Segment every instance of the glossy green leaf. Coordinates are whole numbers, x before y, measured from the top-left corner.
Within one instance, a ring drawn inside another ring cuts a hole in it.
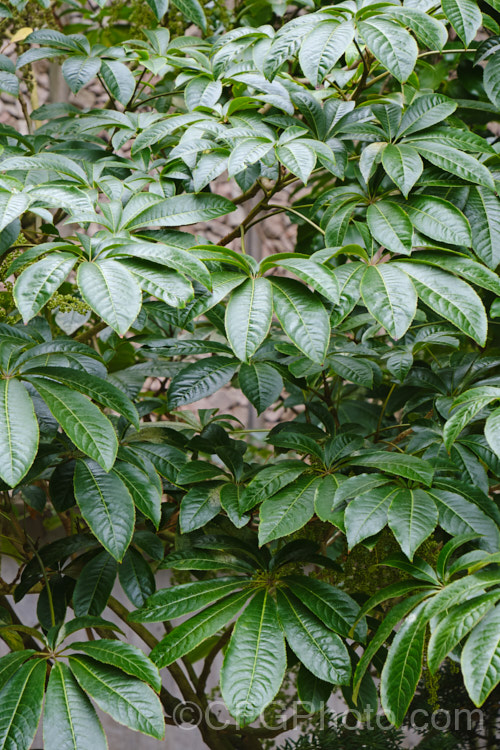
[[[179,273],[165,268],[154,263],[125,259],[123,264],[133,275],[142,289],[151,295],[163,301],[168,305],[180,308],[185,307],[186,303],[192,299],[194,295],[191,283]]]
[[[423,168],[423,163],[418,153],[413,146],[404,144],[388,144],[381,153],[382,164],[386,172],[391,179],[397,186],[407,199],[410,191],[421,175]]]
[[[0,748],[7,750],[29,750],[37,729],[42,709],[46,672],[47,667],[45,660],[31,660],[20,666],[14,675],[4,686],[0,692]]]
[[[299,349],[314,362],[322,363],[325,357],[330,337],[330,327],[327,313],[321,302],[303,285],[293,280],[274,278],[272,282],[275,313],[285,332]]]
[[[428,664],[431,672],[435,672],[446,657],[474,627],[478,624],[498,600],[500,595],[497,591],[489,594],[478,595],[452,609],[450,613],[441,619],[433,630],[428,645]]]
[[[124,334],[130,328],[140,311],[142,299],[139,285],[130,271],[115,260],[106,259],[98,262],[84,262],[79,266],[77,278],[79,287],[83,298],[94,311],[99,316],[119,334]]]
[[[400,489],[393,498],[388,513],[388,523],[404,553],[411,561],[415,552],[425,539],[433,532],[438,520],[438,515],[435,502],[425,491],[417,489]]]
[[[105,472],[95,461],[87,460],[77,460],[74,479],[75,497],[83,517],[96,537],[109,553],[118,561],[122,559],[131,540],[134,526],[134,507],[132,498],[124,483],[116,474]]]
[[[261,277],[249,279],[235,289],[232,293],[226,309],[225,326],[229,342],[236,356],[245,363],[255,353],[267,335],[271,323],[273,308],[271,283],[266,279]]]
[[[61,750],[107,750],[108,745],[98,717],[91,703],[76,681],[67,665],[58,661],[52,667],[48,684],[44,712],[43,731],[44,743],[46,747],[56,747]]]
[[[165,729],[162,706],[158,698],[151,688],[139,679],[126,675],[119,669],[99,662],[86,655],[69,657],[69,667],[83,690],[93,698],[101,710],[108,714],[116,721],[134,730],[161,740],[164,735]]]
[[[156,587],[154,575],[149,563],[144,558],[142,554],[132,547],[129,547],[119,567],[118,573],[121,586],[129,599],[134,605],[138,607],[142,606],[148,597],[154,593]]]
[[[426,626],[425,620],[421,622],[416,611],[406,619],[398,631],[392,643],[382,672],[380,692],[383,709],[389,721],[397,726],[401,725],[409,706],[421,675]]]
[[[485,514],[479,507],[455,492],[439,489],[433,489],[428,491],[438,507],[439,523],[445,531],[454,536],[465,534],[474,533],[484,537],[484,541],[490,550],[494,551],[499,540],[499,534],[498,529],[490,517]]]
[[[452,114],[457,109],[457,104],[451,99],[441,94],[433,93],[419,96],[407,107],[404,113],[397,133],[398,137],[407,136],[414,133],[428,128],[444,120]]]
[[[190,21],[195,24],[205,32],[207,28],[207,24],[203,7],[197,0],[171,0],[172,4],[181,11],[184,16]]]
[[[94,557],[84,566],[76,584],[73,595],[73,606],[76,617],[93,616],[99,616],[106,606],[117,576],[118,568],[116,560],[104,550]]]
[[[164,637],[151,653],[151,657],[159,668],[167,666],[191,651],[201,643],[227,625],[230,620],[238,614],[251,594],[247,590],[242,592],[234,593],[209,607],[198,614],[182,623]]]
[[[84,653],[99,662],[109,664],[138,679],[149,684],[159,693],[161,686],[160,676],[157,668],[145,654],[137,647],[117,640],[102,639],[93,641],[75,642],[71,644],[72,650]]]
[[[304,258],[286,258],[282,260],[278,258],[276,261],[276,265],[293,273],[335,305],[339,303],[339,285],[334,273],[328,267],[314,261]]]
[[[370,50],[382,64],[396,79],[402,83],[406,81],[412,73],[417,59],[418,47],[413,37],[402,27],[394,21],[387,20],[381,16],[372,16],[368,20],[362,21],[358,24],[359,31]]]
[[[285,633],[288,644],[308,670],[318,678],[335,685],[348,684],[351,676],[351,666],[348,652],[340,637],[330,630],[293,595],[283,590],[277,590],[278,616]]]
[[[353,40],[355,28],[352,21],[339,22],[335,20],[325,20],[314,26],[304,39],[300,48],[299,59],[302,70],[313,86],[317,87],[331,70]]]
[[[221,685],[222,695],[229,711],[241,726],[248,724],[255,720],[275,696],[281,685],[286,670],[286,653],[284,637],[278,621],[275,600],[266,589],[256,594],[237,621],[226,652],[221,672]]]
[[[469,223],[463,214],[451,203],[435,196],[420,195],[412,198],[406,206],[406,210],[415,228],[433,239],[449,244],[471,246],[471,231]]]
[[[129,102],[134,93],[136,83],[133,74],[125,64],[116,60],[103,60],[100,72],[103,80],[108,90],[113,98],[125,106]]]
[[[260,414],[273,404],[279,397],[283,389],[283,379],[277,370],[270,365],[264,362],[256,362],[251,364],[242,364],[239,371],[239,384],[242,391],[255,408],[258,414]]]
[[[308,713],[315,713],[321,710],[328,700],[332,692],[332,687],[331,683],[323,681],[314,675],[301,663],[297,677],[297,692],[299,699]]]
[[[260,545],[270,541],[290,534],[304,526],[310,519],[314,513],[314,500],[321,480],[316,475],[307,475],[294,482],[292,486],[287,486],[262,503],[260,511],[259,540]]]
[[[305,471],[305,465],[300,461],[288,460],[280,461],[273,465],[266,467],[259,471],[246,487],[244,492],[240,497],[241,507],[242,511],[250,510],[256,504],[275,494],[281,489],[291,483]]]
[[[426,461],[417,457],[406,454],[378,451],[368,454],[364,454],[354,458],[351,462],[355,465],[367,467],[372,467],[385,472],[423,483],[428,486],[432,483],[433,473],[432,466]]]
[[[129,462],[121,461],[116,461],[111,472],[118,476],[125,486],[130,494],[137,509],[153,522],[157,528],[160,522],[162,496],[161,491],[156,485],[152,483],[149,475],[143,470]]]
[[[168,392],[168,400],[169,408],[173,409],[197,401],[214,393],[229,382],[235,373],[238,365],[237,359],[216,355],[190,364],[172,379]]]
[[[110,422],[95,405],[83,395],[65,386],[48,379],[36,376],[27,375],[26,379],[32,383],[68,436],[79,449],[97,462],[106,470],[111,469],[115,459],[118,445],[116,434]]]
[[[368,493],[355,498],[349,503],[345,512],[345,524],[348,543],[350,549],[363,540],[376,534],[386,525],[388,518],[388,512],[390,505],[398,489],[393,485],[375,488]]]
[[[442,7],[446,16],[459,36],[467,47],[475,37],[482,23],[482,14],[474,0],[442,0]]]
[[[129,619],[136,622],[158,622],[167,621],[195,611],[224,597],[239,588],[249,585],[249,581],[239,576],[228,576],[209,580],[192,582],[163,589],[151,595],[143,606],[131,613]]]
[[[486,340],[487,332],[487,322],[486,313],[480,298],[470,285],[458,278],[440,269],[428,267],[423,264],[404,261],[398,261],[397,265],[409,275],[413,281],[419,297],[433,310],[483,346]]]
[[[203,526],[218,514],[221,509],[220,500],[220,484],[214,487],[206,484],[194,487],[188,491],[181,501],[179,520],[182,533],[187,533]]]
[[[8,225],[23,214],[27,209],[31,203],[31,199],[29,195],[25,193],[20,193],[0,192],[0,232],[4,230]],[[2,170],[5,169],[5,161],[2,164]]]
[[[371,314],[387,331],[396,340],[402,337],[410,326],[416,312],[417,302],[417,295],[411,279],[403,272],[391,264],[386,263],[367,267],[361,282],[361,292],[365,305]]]
[[[472,234],[472,247],[477,256],[494,271],[500,262],[500,201],[492,191],[479,187],[470,188],[468,199],[464,209],[465,214],[474,230]]]
[[[66,58],[62,66],[62,73],[69,87],[73,93],[76,93],[85,85],[95,78],[101,68],[101,59],[96,57],[77,55]]]
[[[56,252],[50,254],[41,260],[27,267],[19,276],[14,287],[14,295],[16,303],[25,323],[32,319],[46,304],[64,281],[73,268],[77,260],[76,256],[69,253]]]
[[[496,188],[491,174],[487,167],[469,154],[442,143],[425,140],[415,140],[411,143],[418,151],[420,155],[436,166],[463,179],[493,190]]]
[[[407,215],[400,206],[389,201],[379,201],[370,205],[367,212],[367,220],[368,226],[373,237],[381,244],[394,253],[407,255],[411,253],[413,228],[410,220]]]
[[[36,418],[32,401],[27,391],[19,381],[12,379],[0,379],[0,477],[7,485],[14,487],[19,483],[28,471],[36,456],[38,447],[39,435],[38,423]]]
[[[473,630],[466,643],[462,652],[461,663],[465,686],[470,697],[476,706],[481,706],[500,680],[500,608],[498,605],[489,612]]]
[[[489,445],[495,454],[500,457],[500,409],[496,409],[487,419],[485,425],[485,436]]]

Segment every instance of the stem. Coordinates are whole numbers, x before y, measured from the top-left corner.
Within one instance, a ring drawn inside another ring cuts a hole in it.
[[[397,384],[393,383],[383,403],[381,411],[379,417],[376,430],[374,437],[374,441],[376,442],[378,441],[379,433],[381,429],[382,422],[387,406],[391,396]]]

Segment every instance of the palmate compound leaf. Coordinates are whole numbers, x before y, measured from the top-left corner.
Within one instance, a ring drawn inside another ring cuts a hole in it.
[[[26,389],[20,382],[14,379],[0,379],[0,477],[8,485],[13,487],[18,484],[29,469],[34,460],[37,453],[39,438],[39,430],[32,400]]]
[[[132,729],[160,740],[164,737],[165,727],[162,707],[158,697],[150,687],[138,678],[127,675],[121,669],[102,663],[86,655],[69,656],[69,666],[82,689],[92,697],[102,711],[107,713],[116,721]]]
[[[52,747],[62,750],[107,750],[108,745],[98,717],[88,697],[78,684],[68,666],[58,660],[52,667],[48,684],[44,711],[43,730],[44,743],[47,748]]]
[[[325,681],[337,685],[348,684],[351,676],[351,665],[347,649],[339,636],[328,628],[290,592],[280,589],[277,593],[278,615],[288,643],[300,660],[312,674]]]
[[[286,670],[286,652],[283,632],[278,621],[275,601],[267,589],[256,594],[236,623],[225,657],[221,673],[221,685],[222,695],[230,712],[242,726],[254,721],[275,696],[281,685]]]

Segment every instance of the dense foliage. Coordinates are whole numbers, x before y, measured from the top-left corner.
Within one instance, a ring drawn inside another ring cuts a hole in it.
[[[117,721],[160,740],[181,705],[188,704],[208,748],[261,748],[293,724],[293,719],[260,726],[259,717],[271,702],[297,697],[313,714],[340,688],[349,707],[366,719],[381,708],[395,728],[403,724],[423,671],[432,680],[446,659],[459,666],[470,701],[480,707],[500,682],[500,352],[496,345],[500,312],[500,231],[498,115],[500,104],[500,3],[468,0],[318,3],[242,2],[232,12],[223,4],[184,0],[65,2],[0,2],[1,25],[11,40],[0,57],[0,90],[21,100],[27,132],[0,124],[0,251],[1,255],[0,402],[1,553],[19,566],[15,579],[1,580],[0,636],[12,651],[0,660],[0,748],[31,747],[45,700],[44,740],[46,748],[102,750],[107,742],[91,701]],[[297,227],[296,251],[257,258],[245,251],[245,233],[256,223],[284,210]],[[261,414],[280,407],[284,417],[273,430],[249,429],[227,414],[195,405],[232,383]],[[41,60],[59,65],[75,100],[34,105]],[[234,721],[222,727],[211,711],[206,682],[221,651],[220,693]],[[209,221],[238,210],[242,221],[215,245],[204,236]],[[38,627],[20,622],[17,602],[37,596]],[[79,107],[78,92],[88,84],[101,87],[103,106]],[[143,640],[145,653],[130,645],[116,624],[120,619]],[[41,543],[31,529],[41,520],[57,537]],[[171,569],[171,586],[156,591],[155,572]],[[131,605],[127,610],[111,593],[117,577]],[[162,668],[177,685],[176,696],[160,684]],[[337,747],[337,729],[329,729],[321,747]],[[165,637],[156,639],[147,623],[165,623]],[[399,747],[399,729],[382,739]],[[232,201],[225,197],[227,177],[234,185]]]

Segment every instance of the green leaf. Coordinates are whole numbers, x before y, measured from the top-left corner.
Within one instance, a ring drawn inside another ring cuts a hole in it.
[[[221,672],[221,685],[222,695],[230,713],[234,716],[240,726],[245,726],[255,720],[276,695],[282,683],[286,667],[286,653],[284,637],[277,618],[276,605],[268,590],[264,590],[256,594],[237,621],[226,652]]]
[[[308,475],[299,479],[291,485],[284,488],[263,502],[260,510],[259,541],[260,545],[275,539],[288,535],[301,528],[310,520],[314,513],[314,501],[321,479],[314,475]]]
[[[46,304],[64,281],[73,268],[77,260],[76,256],[68,253],[60,253],[56,252],[29,266],[22,272],[15,283],[14,292],[16,303],[25,323],[32,319]]]
[[[383,529],[387,522],[389,508],[398,488],[392,485],[375,488],[368,493],[355,498],[348,504],[345,513],[345,524],[349,550],[363,540],[376,534]]]
[[[174,409],[184,405],[189,404],[211,395],[228,383],[235,373],[238,365],[237,360],[223,356],[216,355],[190,364],[172,379],[168,392],[168,403],[169,409]]]
[[[273,291],[274,307],[276,315],[285,332],[297,347],[314,362],[322,363],[326,355],[330,336],[330,325],[327,312],[321,302],[303,285],[293,280],[273,278]]]
[[[256,409],[259,415],[275,402],[280,395],[283,389],[283,379],[277,370],[269,364],[262,362],[256,362],[252,364],[242,364],[240,368],[238,377],[240,387],[243,393]]]
[[[347,638],[352,627],[356,625],[360,607],[349,595],[340,589],[320,580],[301,575],[294,575],[284,578],[285,582],[295,596],[316,615],[323,624],[340,635]],[[354,631],[355,638],[362,641],[366,639],[366,624],[360,621]]]
[[[261,469],[245,488],[244,492],[240,497],[241,510],[244,512],[250,509],[260,502],[275,494],[281,489],[291,483],[305,471],[304,463],[300,461],[289,460],[285,460]]]
[[[51,380],[36,376],[26,375],[25,379],[32,383],[68,436],[76,446],[88,456],[96,461],[106,470],[110,470],[115,460],[118,445],[116,434],[110,422],[102,413],[99,408],[87,399],[84,395]]]
[[[384,616],[378,627],[376,632],[370,640],[357,665],[353,680],[353,698],[356,700],[363,678],[373,658],[391,634],[394,628],[423,598],[428,596],[429,592],[425,592],[414,595],[400,602],[390,609]],[[409,585],[406,581],[407,590],[413,590],[415,586],[414,580]]]
[[[80,165],[75,161],[60,154],[47,152],[43,152],[32,156],[16,156],[5,159],[2,163],[2,171],[15,170],[27,171],[34,170],[48,170],[67,175],[82,183],[87,184],[87,178],[86,174]],[[6,224],[10,223],[15,216],[11,216],[7,221],[4,217]],[[14,202],[17,211],[18,209],[18,201]],[[5,206],[5,203],[0,203],[0,206]],[[18,216],[25,210],[25,209],[16,215]]]
[[[304,74],[313,86],[318,87],[340,58],[354,38],[355,29],[352,20],[340,22],[334,20],[325,20],[314,26],[304,39],[301,45],[299,55],[299,61]]]
[[[415,552],[425,539],[433,532],[438,520],[438,515],[435,503],[427,493],[418,489],[400,489],[393,498],[388,514],[388,523],[405,555],[412,561]]]
[[[236,210],[236,206],[230,200],[218,195],[204,192],[199,194],[180,194],[145,207],[133,216],[124,227],[129,231],[148,226],[175,227],[192,224],[202,221],[208,221]]]
[[[439,523],[443,529],[453,536],[472,533],[483,536],[488,549],[492,551],[496,551],[499,541],[499,534],[497,526],[493,523],[491,518],[484,513],[480,508],[457,493],[439,489],[433,489],[428,491],[438,507]]]
[[[456,102],[442,94],[432,93],[419,96],[406,108],[401,121],[397,135],[399,137],[417,132],[428,128],[444,120],[452,114],[456,110],[457,106]]]
[[[135,622],[161,622],[173,619],[195,611],[224,597],[237,589],[250,585],[250,580],[237,576],[227,576],[210,580],[193,582],[169,587],[158,591],[151,595],[143,606],[130,614],[129,619]]]
[[[102,663],[111,665],[140,680],[149,684],[159,693],[161,686],[161,679],[157,668],[149,658],[137,647],[117,640],[102,639],[93,641],[75,642],[71,643],[71,649],[85,654]]]
[[[163,738],[165,729],[162,706],[158,698],[151,688],[139,679],[124,675],[122,671],[106,664],[102,664],[87,656],[70,656],[69,661],[69,667],[83,690],[93,698],[101,710],[107,713],[116,721],[132,729],[160,740]]]
[[[97,57],[93,57],[80,55],[74,55],[66,59],[62,66],[62,73],[69,87],[73,93],[76,93],[96,76],[101,68],[101,59]]]
[[[495,184],[492,176],[488,168],[471,155],[445,144],[428,140],[415,140],[411,143],[418,151],[420,155],[439,168],[456,175],[462,179],[468,181],[481,185],[492,190],[495,190]]]
[[[144,515],[152,521],[157,529],[159,525],[161,516],[161,507],[162,497],[161,490],[151,482],[151,479],[147,473],[138,467],[128,462],[122,461],[116,461],[111,472],[118,476],[129,492],[138,510]]]
[[[136,84],[134,76],[127,66],[121,62],[114,60],[102,60],[101,75],[108,90],[113,98],[125,106],[130,101],[134,93]]]
[[[301,663],[297,677],[297,693],[300,701],[308,713],[315,713],[319,711],[324,707],[332,692],[332,687],[331,683],[321,680],[314,675]]]
[[[494,193],[481,187],[472,187],[469,192],[468,199],[464,209],[465,214],[474,230],[472,237],[472,247],[477,256],[494,271],[500,263],[500,202]]]
[[[306,185],[313,170],[316,164],[316,154],[313,148],[302,142],[298,138],[290,143],[277,146],[276,153],[279,160],[290,172],[298,177]]]
[[[492,691],[498,684],[500,680],[500,606],[493,608],[474,629],[467,640],[462,652],[461,665],[465,686],[470,697],[476,706],[481,706]]]
[[[191,253],[177,246],[160,243],[153,243],[142,242],[129,245],[125,245],[119,250],[128,255],[170,267],[184,275],[189,276],[196,280],[209,289],[211,288],[211,276],[204,263]]]
[[[119,580],[124,591],[131,602],[136,606],[142,606],[146,600],[155,590],[155,581],[153,573],[149,564],[139,552],[131,546],[127,551],[119,567]]]
[[[32,656],[36,652],[32,649],[24,649],[21,651],[13,651],[0,657],[0,690],[4,686],[9,679],[16,673],[20,666]]]
[[[68,386],[90,397],[104,406],[106,406],[124,416],[138,429],[139,425],[139,416],[133,403],[118,387],[103,379],[90,374],[82,370],[78,370],[67,367],[39,366],[28,372],[32,372],[36,375],[44,376]]]
[[[370,314],[385,328],[392,338],[399,339],[406,333],[415,315],[417,306],[417,296],[414,285],[405,273],[396,268],[391,264],[385,263],[372,266],[368,266],[361,281],[361,292],[363,300]]]
[[[424,11],[413,7],[396,7],[390,9],[390,12],[393,17],[412,30],[420,41],[431,50],[437,49],[441,51],[448,39],[448,33],[444,24]]]
[[[97,464],[90,460],[77,460],[74,477],[75,497],[83,517],[99,541],[116,560],[121,561],[132,538],[135,516],[133,500],[125,485],[119,477],[112,473],[107,473]]]
[[[168,9],[168,0],[146,0],[146,1],[159,21],[163,18]]]
[[[442,0],[442,7],[446,16],[459,36],[467,47],[474,38],[482,24],[482,15],[480,10],[474,0]]]
[[[356,466],[372,467],[397,476],[401,476],[411,480],[420,482],[428,486],[432,483],[433,473],[433,468],[427,461],[411,455],[398,453],[393,453],[381,451],[377,451],[357,456],[350,462]]]
[[[423,264],[404,261],[397,261],[397,266],[406,272],[412,279],[420,299],[433,310],[483,346],[486,342],[487,330],[487,320],[486,313],[480,298],[471,286],[462,280],[440,269],[429,267]]]
[[[140,312],[142,301],[142,297],[139,285],[132,273],[119,262],[109,259],[105,259],[98,262],[84,262],[79,266],[77,277],[78,285],[83,298],[96,314],[118,333],[123,335],[130,327]]]
[[[412,198],[406,206],[406,210],[414,226],[424,234],[438,241],[454,245],[464,245],[468,247],[471,245],[471,229],[466,217],[451,203],[435,196],[421,195]]]
[[[487,419],[485,425],[485,436],[489,445],[495,454],[500,457],[500,409],[496,409]]]
[[[31,202],[30,196],[24,193],[20,193],[0,192],[0,232],[4,230],[11,223],[25,212],[29,206]],[[5,170],[5,160],[2,164],[2,170]]]
[[[187,533],[203,526],[215,517],[221,509],[220,500],[220,485],[214,486],[206,485],[196,486],[189,490],[183,498],[181,502],[179,518],[180,528],[182,533]]]
[[[165,636],[155,647],[151,653],[151,657],[159,668],[167,666],[191,651],[205,640],[219,631],[232,619],[237,615],[250,595],[250,591],[246,590],[242,592],[235,593],[212,605],[195,616],[188,619]]]
[[[429,252],[423,252],[418,253],[418,260],[435,266],[444,270],[448,270],[464,278],[474,284],[494,292],[496,294],[500,295],[500,280],[497,274],[478,262],[464,256],[447,253]]]
[[[275,265],[289,270],[335,305],[338,304],[340,291],[338,282],[336,277],[332,270],[325,266],[312,260],[305,258],[288,258],[281,260],[278,255]]]
[[[231,151],[228,164],[228,175],[231,177],[239,173],[251,165],[257,162],[265,156],[270,151],[273,146],[273,141],[265,136],[253,136],[251,137],[243,138],[239,140]]]
[[[415,611],[403,624],[398,631],[392,643],[382,672],[380,692],[383,709],[389,721],[397,726],[401,725],[415,692],[422,670],[422,662],[426,628],[426,620],[421,621]]]
[[[207,24],[203,8],[197,0],[171,0],[172,4],[179,10],[181,11],[186,18],[204,31],[207,31]]]
[[[118,568],[116,561],[107,552],[103,551],[91,559],[83,568],[77,580],[73,595],[73,606],[76,617],[93,616],[99,616],[106,606],[117,576]]]
[[[486,93],[491,102],[498,108],[500,105],[500,56],[498,53],[493,55],[487,62],[483,77],[483,82]]]
[[[122,264],[131,271],[142,289],[150,294],[163,301],[168,305],[180,308],[185,307],[186,303],[192,299],[194,295],[192,286],[190,282],[180,274],[175,271],[167,270],[163,267],[155,263],[125,259]]]
[[[271,323],[273,308],[271,283],[266,279],[261,277],[249,279],[235,289],[232,293],[226,309],[225,324],[228,340],[236,356],[241,360],[245,362],[253,356],[266,337]]]
[[[284,590],[277,589],[278,616],[285,633],[288,644],[308,670],[318,678],[336,685],[348,684],[351,676],[351,666],[348,652],[340,637],[329,629],[303,605],[299,599]]]
[[[358,23],[359,32],[373,54],[382,64],[399,82],[404,83],[412,73],[417,59],[418,47],[413,37],[402,27],[397,23],[379,16],[373,16],[368,20]]]
[[[411,145],[401,144],[388,144],[382,152],[382,164],[387,174],[400,190],[406,199],[410,191],[419,178],[423,170],[423,163],[418,153]]]
[[[20,482],[29,469],[37,454],[39,435],[38,423],[36,418],[32,401],[26,389],[16,379],[0,379],[0,476],[7,485],[14,487]]]
[[[47,666],[45,660],[31,660],[19,667],[15,674],[4,686],[0,692],[0,748],[7,750],[29,750],[33,741],[41,715]]]
[[[89,699],[81,689],[66,664],[56,661],[51,670],[47,691],[44,711],[43,732],[44,743],[47,748],[52,747],[62,750],[107,750],[108,745],[101,725],[97,715]]]
[[[455,648],[466,635],[477,625],[500,598],[499,591],[487,594],[479,595],[453,608],[450,613],[440,620],[434,629],[429,640],[427,661],[431,672],[435,672],[451,650]]]

